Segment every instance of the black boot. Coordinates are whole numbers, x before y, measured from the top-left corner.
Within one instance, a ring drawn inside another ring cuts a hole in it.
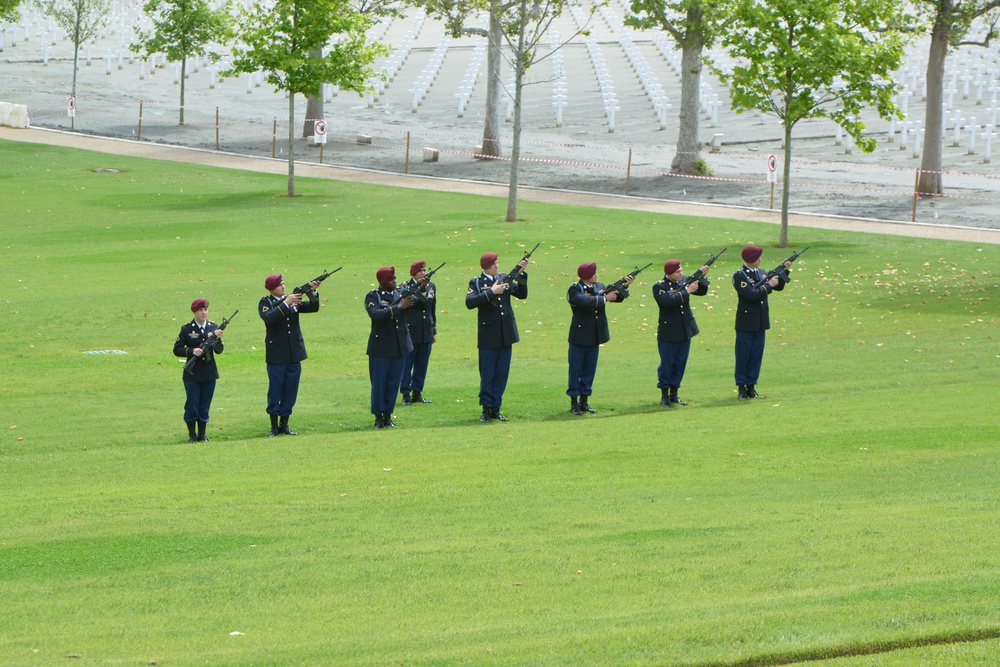
[[[490,411],[490,418],[502,422],[506,422],[509,420],[501,414],[499,408],[492,408]]]
[[[392,420],[392,414],[389,412],[387,412],[382,414],[384,426],[387,428],[397,428],[397,426]]]
[[[589,406],[589,396],[581,396],[580,401],[580,408],[582,412],[586,412],[592,414],[596,414],[597,411]]]
[[[420,403],[431,404],[431,401],[423,397],[421,392],[414,392],[411,403]]]
[[[382,429],[386,428],[384,420],[384,414],[375,415],[375,419],[374,426],[375,429]]]
[[[671,403],[683,406],[687,406],[687,403],[678,398],[678,387],[670,387],[669,397]]]
[[[743,385],[738,385],[739,392],[738,396],[738,400],[749,400],[750,398],[747,390],[747,386]]]
[[[479,421],[482,423],[488,423],[491,418],[491,413],[490,409],[484,406],[482,409],[482,413]]]
[[[271,428],[269,433],[269,437],[275,437],[279,435],[278,419],[277,415],[272,414],[268,416],[270,417]]]
[[[755,385],[746,385],[746,392],[749,398],[751,399],[755,398],[759,399],[763,399],[764,397],[757,393],[755,389]]]
[[[578,396],[571,396],[571,406],[570,410],[572,414],[578,416],[582,416],[583,413],[579,404]]]
[[[196,428],[196,422],[193,421],[189,422],[185,422],[187,426],[189,434],[189,443],[197,441]]]
[[[669,392],[668,388],[661,388],[661,406],[670,408],[674,407],[670,399]]]
[[[279,432],[286,435],[293,436],[298,435],[297,432],[291,431],[288,426],[289,416],[282,416],[280,420],[279,428]]]
[[[402,393],[402,398],[401,402],[403,406],[407,406],[411,405],[411,398],[409,394],[408,393],[404,393],[403,395]]]
[[[198,431],[197,440],[201,442],[210,442],[206,435],[207,422],[202,422],[198,421]]]

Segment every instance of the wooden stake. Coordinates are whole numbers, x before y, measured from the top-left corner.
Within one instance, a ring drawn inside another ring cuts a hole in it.
[[[405,160],[405,166],[404,173],[408,175],[409,163],[410,148],[411,136],[409,130],[407,133],[406,147]]]
[[[139,116],[138,121],[137,140],[141,140],[141,132],[143,112],[143,103],[144,102],[140,101]]]
[[[625,191],[625,195],[628,196],[630,188],[630,174],[632,158],[632,148],[629,149],[628,157],[626,177]]]
[[[219,133],[219,109],[220,108],[216,107],[215,112],[215,128],[216,148],[217,152],[220,148]]]
[[[919,193],[918,189],[921,170],[918,168],[916,171],[912,209],[911,222],[915,222],[917,204],[919,197]]]
[[[276,158],[276,127],[277,121],[275,117],[273,121],[272,138],[272,158]]]

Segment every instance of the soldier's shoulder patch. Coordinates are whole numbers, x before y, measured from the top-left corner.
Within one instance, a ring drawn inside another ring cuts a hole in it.
[[[470,287],[468,291],[468,293],[474,293],[477,291],[472,287]]]
[[[744,281],[741,281],[740,285],[743,289],[744,288],[748,286],[748,283]]]
[[[267,306],[262,306],[261,308],[261,312],[267,312],[271,309]]]

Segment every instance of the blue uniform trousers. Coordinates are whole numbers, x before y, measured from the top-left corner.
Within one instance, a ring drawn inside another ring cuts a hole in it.
[[[658,347],[661,363],[658,368],[658,380],[657,387],[661,389],[670,387],[679,388],[685,372],[690,350],[690,340],[679,342],[658,341]]]
[[[422,393],[424,386],[432,347],[431,342],[414,345],[414,350],[405,356],[400,387],[401,394]]]
[[[740,385],[753,385],[757,383],[759,377],[765,345],[766,331],[757,332],[737,331],[735,346],[735,384]]]
[[[216,380],[201,382],[184,380],[184,384],[186,395],[184,422],[209,422],[209,412],[216,385]]]
[[[589,397],[592,393],[592,388],[598,362],[600,346],[596,345],[590,346],[583,346],[570,344],[568,353],[569,367],[569,374],[567,395],[572,397],[577,396]]]
[[[301,362],[287,364],[267,364],[267,370],[269,381],[266,413],[283,417],[289,417],[296,402],[301,374]]]
[[[501,409],[503,396],[507,384],[512,356],[512,345],[498,348],[479,348],[479,368],[481,380],[479,398],[480,405],[488,408]]]
[[[369,371],[371,387],[371,413],[376,416],[386,413],[391,413],[394,409],[402,375],[404,362],[404,357],[388,358],[369,356]]]

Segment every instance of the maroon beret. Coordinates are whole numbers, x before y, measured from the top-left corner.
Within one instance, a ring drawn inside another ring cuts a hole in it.
[[[395,278],[395,271],[394,267],[382,267],[377,271],[376,276],[377,280],[380,285],[385,285]]]
[[[412,263],[410,269],[410,275],[413,276],[417,274],[420,271],[426,268],[426,261],[419,260]]]
[[[754,245],[748,245],[741,251],[742,259],[749,264],[758,260],[762,254],[762,248]]]
[[[206,299],[202,298],[197,298],[192,302],[190,307],[192,312],[194,312],[202,308],[208,308],[209,303]]]
[[[491,267],[495,263],[497,262],[498,256],[496,253],[486,253],[481,256],[480,264],[482,269],[485,270]]]
[[[272,274],[267,277],[264,282],[265,289],[271,291],[275,289],[283,282],[283,278],[282,274]]]
[[[577,273],[580,278],[586,280],[591,278],[596,275],[597,269],[596,263],[583,263],[578,268]]]
[[[671,259],[664,263],[664,275],[670,275],[674,273],[681,268],[681,264],[679,260],[675,259]]]

